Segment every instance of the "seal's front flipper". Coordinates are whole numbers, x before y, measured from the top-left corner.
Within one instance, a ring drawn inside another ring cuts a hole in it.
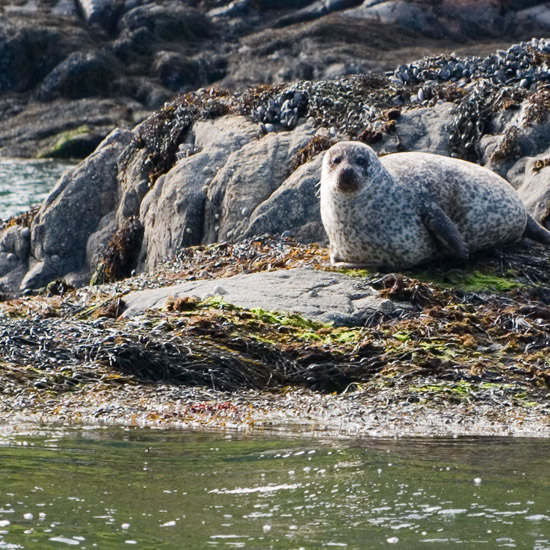
[[[523,236],[524,238],[528,238],[546,245],[550,245],[550,232],[538,223],[528,214],[527,224]]]
[[[422,221],[434,239],[443,249],[446,255],[465,260],[469,259],[469,252],[468,247],[462,236],[454,223],[439,206],[432,204],[424,207],[421,216]]]

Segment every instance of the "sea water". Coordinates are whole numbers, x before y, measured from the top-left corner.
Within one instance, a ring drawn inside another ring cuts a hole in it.
[[[36,160],[0,159],[0,220],[5,220],[15,215],[23,213],[31,207],[41,203],[54,186],[64,171],[74,165],[56,160]]]
[[[402,549],[483,548],[550,549],[550,440],[510,438],[324,439],[295,436],[196,433],[172,430],[105,428],[0,428],[0,549],[42,549],[73,548],[112,550],[130,547],[153,549],[245,548],[250,549]]]

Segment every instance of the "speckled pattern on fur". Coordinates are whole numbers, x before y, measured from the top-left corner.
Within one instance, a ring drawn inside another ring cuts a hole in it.
[[[405,268],[443,257],[467,258],[470,252],[504,243],[519,241],[524,234],[529,216],[519,196],[508,182],[493,172],[470,162],[427,153],[396,153],[379,158],[371,148],[359,142],[342,142],[333,146],[324,156],[321,181],[321,215],[330,243],[331,261],[388,269]]]

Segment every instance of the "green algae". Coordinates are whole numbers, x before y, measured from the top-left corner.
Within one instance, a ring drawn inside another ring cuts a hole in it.
[[[403,271],[403,275],[417,279],[422,282],[431,283],[443,289],[460,290],[468,292],[491,292],[496,291],[505,292],[525,286],[516,279],[513,273],[506,273],[506,276],[483,272],[478,269],[451,269],[444,271],[431,266]],[[372,283],[390,276],[395,276],[395,274],[381,274],[361,268],[348,268],[338,267],[335,271],[351,277],[363,278]]]
[[[71,155],[67,155],[67,151],[71,148],[74,141],[76,139],[90,133],[90,127],[87,125],[82,125],[78,127],[61,133],[57,135],[57,140],[51,148],[39,153],[38,158],[65,158]]]
[[[253,308],[249,310],[260,320],[269,323],[314,331],[324,328],[328,328],[333,325],[330,323],[322,323],[311,320],[297,314],[272,312],[259,308]]]
[[[411,385],[408,390],[414,394],[423,395],[429,398],[440,396],[446,399],[457,401],[481,401],[485,399],[490,400],[499,396],[508,395],[523,406],[532,407],[537,405],[536,401],[530,400],[528,393],[522,388],[517,385],[510,383],[491,382],[481,381],[473,382],[463,379],[457,381],[449,382],[444,380],[440,381],[427,383],[420,385]]]
[[[518,281],[493,274],[487,274],[476,270],[472,272],[456,272],[448,273],[443,280],[453,288],[458,288],[463,290],[472,292],[497,291],[505,292],[524,286]]]

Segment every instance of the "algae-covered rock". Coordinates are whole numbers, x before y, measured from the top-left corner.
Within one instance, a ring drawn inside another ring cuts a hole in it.
[[[172,169],[158,179],[141,204],[140,215],[145,230],[142,254],[144,267],[152,268],[162,260],[176,253],[179,248],[203,243],[206,224],[205,211],[210,184],[220,169],[225,166],[231,154],[241,151],[244,146],[257,138],[259,131],[257,126],[243,117],[224,117],[216,120],[196,122],[179,151],[180,159]],[[212,213],[210,224],[220,224],[219,217]]]
[[[441,55],[398,67],[391,75],[367,74],[320,81],[300,81],[288,86],[261,85],[234,92],[213,88],[183,94],[154,113],[132,130],[113,134],[98,150],[62,180],[30,225],[32,237],[24,288],[37,288],[60,276],[84,280],[97,272],[111,280],[116,274],[150,270],[188,246],[249,238],[265,234],[290,235],[306,242],[327,240],[320,221],[317,193],[322,155],[335,141],[352,139],[368,143],[381,154],[406,150],[452,155],[479,162],[510,178],[515,187],[524,189],[528,207],[539,221],[545,221],[547,207],[542,176],[534,177],[526,159],[544,154],[548,147],[548,73],[544,70],[550,42],[536,39],[529,44],[517,45],[483,59]],[[502,71],[501,77],[491,76],[490,66],[512,67],[517,58],[534,69],[528,87]],[[93,196],[95,180],[109,193],[106,201]],[[131,260],[120,263],[117,253]],[[467,74],[458,81],[454,74]]]
[[[364,325],[367,319],[378,314],[397,315],[405,309],[410,309],[411,305],[396,303],[380,297],[372,287],[358,279],[344,274],[310,269],[297,268],[270,272],[245,274],[217,280],[188,282],[155,290],[136,291],[125,296],[126,309],[124,313],[126,317],[142,314],[149,309],[166,308],[169,302],[185,296],[197,296],[201,301],[215,296],[229,304],[249,309],[259,308],[269,311],[276,311],[301,315],[310,320],[317,322],[332,323],[336,326]]]

